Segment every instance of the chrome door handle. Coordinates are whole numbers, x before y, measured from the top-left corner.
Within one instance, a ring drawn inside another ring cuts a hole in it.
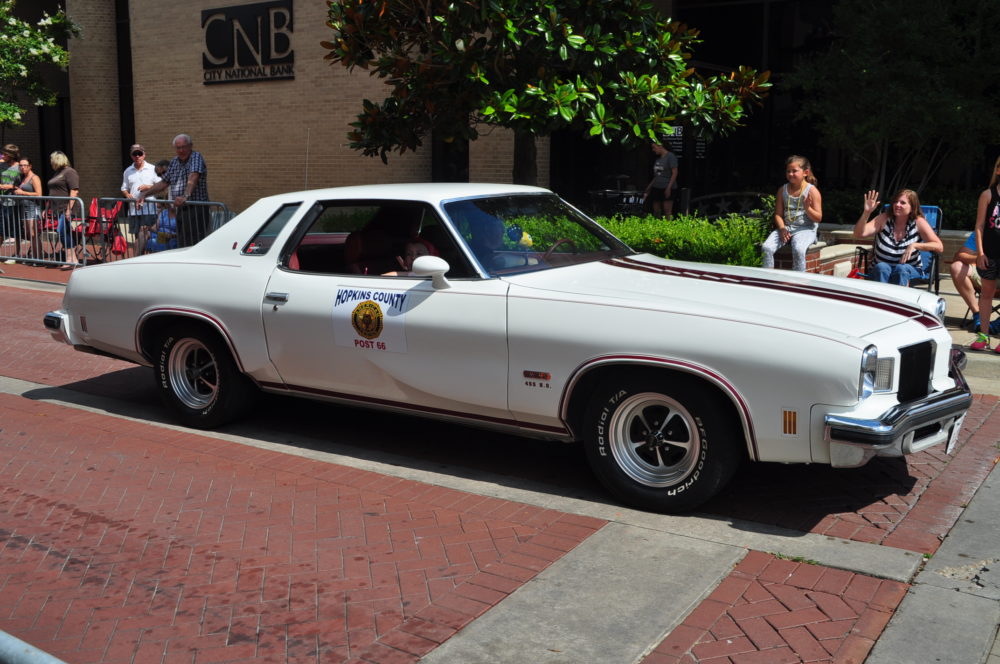
[[[276,303],[287,303],[289,298],[288,293],[282,292],[268,292],[265,296],[265,301]]]

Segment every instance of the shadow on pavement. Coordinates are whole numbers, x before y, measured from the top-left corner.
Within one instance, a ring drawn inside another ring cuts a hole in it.
[[[616,504],[590,472],[581,445],[534,440],[456,424],[276,395],[262,395],[252,417],[219,429],[220,433],[387,464],[610,505]],[[834,516],[870,528],[873,516],[859,514],[887,503],[898,507],[878,511],[874,521],[883,520],[886,528],[901,517],[917,499],[909,494],[917,484],[904,459],[879,459],[859,469],[833,469],[825,465],[745,463],[725,490],[698,512],[725,520],[746,521],[804,532],[823,532],[822,523]],[[54,388],[39,388],[24,394],[31,399],[56,399],[94,407],[109,413],[169,425],[175,424],[161,405],[148,367],[134,367]],[[734,528],[753,528],[752,524],[732,524]],[[81,395],[75,400],[66,390]]]
[[[910,495],[919,480],[912,475],[904,458],[876,458],[861,468],[839,469],[817,464],[746,463],[725,491],[704,506],[701,510],[714,515],[772,525],[804,532],[822,531],[821,525],[832,516],[845,515],[860,527],[891,527],[916,501],[917,497]],[[874,509],[877,515],[869,514]]]

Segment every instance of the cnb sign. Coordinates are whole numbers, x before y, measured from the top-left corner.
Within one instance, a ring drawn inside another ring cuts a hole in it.
[[[202,11],[202,26],[204,34],[203,71],[203,84],[214,84],[287,79],[294,79],[294,53],[292,49],[292,35],[293,27],[292,0],[273,0],[268,2],[206,10]]]

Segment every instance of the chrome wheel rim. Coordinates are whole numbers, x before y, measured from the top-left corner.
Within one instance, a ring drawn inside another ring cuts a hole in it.
[[[201,410],[212,404],[217,397],[219,388],[218,367],[215,357],[205,345],[197,339],[186,338],[179,341],[171,351],[168,369],[171,388],[176,397],[186,406],[195,410]]]
[[[698,425],[691,413],[678,402],[660,393],[638,393],[623,401],[613,414],[610,424],[610,445],[613,457],[624,473],[633,480],[643,485],[655,488],[672,487],[688,477],[698,464],[702,449],[702,442]]]

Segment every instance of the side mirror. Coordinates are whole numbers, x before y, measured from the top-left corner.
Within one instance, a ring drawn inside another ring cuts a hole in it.
[[[450,288],[450,284],[444,275],[450,269],[450,265],[442,258],[435,256],[426,255],[417,257],[413,262],[411,270],[417,277],[425,277],[430,276],[432,279],[432,284],[435,289],[441,289]]]

